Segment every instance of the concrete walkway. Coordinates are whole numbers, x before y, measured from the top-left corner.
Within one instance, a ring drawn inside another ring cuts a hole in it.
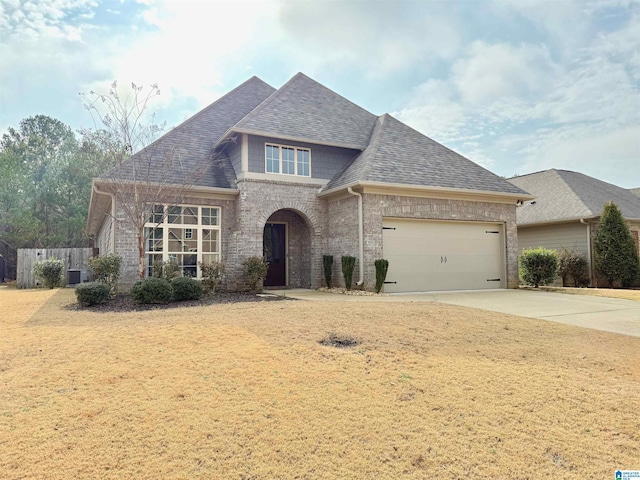
[[[364,296],[334,294],[304,289],[269,291],[272,293],[298,299],[316,301],[367,302],[437,302],[557,322],[632,336],[640,337],[640,302],[629,300],[528,290],[496,290],[453,292],[441,292]]]

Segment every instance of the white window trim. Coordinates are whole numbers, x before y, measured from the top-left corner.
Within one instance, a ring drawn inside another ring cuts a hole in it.
[[[275,175],[284,175],[290,177],[298,176],[304,178],[311,178],[312,174],[311,148],[299,147],[291,145],[278,144],[269,142],[266,142],[264,151],[265,153],[264,170],[266,174]],[[282,167],[282,149],[285,148],[294,149],[294,173],[292,174],[283,172]],[[278,172],[269,172],[267,166],[267,146],[277,147],[279,152],[278,161]],[[308,152],[309,160],[309,175],[302,175],[298,174],[298,150],[306,151]]]
[[[162,252],[147,250],[147,243],[148,239],[145,239],[145,277],[147,274],[149,265],[146,264],[149,255],[162,255],[162,261],[165,262],[169,261],[171,255],[176,255],[176,252],[169,252],[169,228],[179,228],[197,230],[197,251],[196,278],[201,280],[201,271],[197,264],[202,261],[204,255],[202,242],[203,238],[202,230],[217,230],[217,249],[218,261],[222,262],[222,208],[218,206],[214,206],[186,204],[163,204],[165,211],[170,207],[180,207],[197,208],[198,224],[169,223],[169,214],[163,214],[163,219],[162,223],[146,222],[144,228],[150,228],[154,229],[159,228],[163,228],[162,245]],[[218,209],[218,225],[206,225],[202,224],[202,208]],[[177,254],[187,254],[190,252],[180,252]]]

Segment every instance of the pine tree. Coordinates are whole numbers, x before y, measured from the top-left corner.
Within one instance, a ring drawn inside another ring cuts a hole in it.
[[[615,282],[619,282],[622,286],[626,287],[636,284],[640,275],[640,262],[635,243],[628,227],[625,223],[622,214],[616,205],[611,201],[606,204],[600,218],[600,222],[594,238],[594,253],[595,267],[598,274],[608,282],[609,287],[613,288]]]

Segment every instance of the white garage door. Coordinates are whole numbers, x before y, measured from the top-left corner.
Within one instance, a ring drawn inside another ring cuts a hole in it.
[[[384,291],[389,293],[398,292],[489,289],[505,287],[504,259],[505,255],[503,225],[490,223],[396,219],[383,219],[383,255],[389,262],[389,266]]]

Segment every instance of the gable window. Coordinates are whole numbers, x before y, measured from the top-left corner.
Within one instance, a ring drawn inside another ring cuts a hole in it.
[[[199,278],[200,274],[198,263],[208,263],[220,261],[221,236],[220,231],[220,207],[181,206],[171,205],[155,205],[145,227],[145,241],[146,272],[147,276],[153,276],[161,268],[163,262],[175,262],[183,276]]]
[[[271,173],[309,177],[311,168],[310,149],[296,147],[271,144],[266,144],[265,148],[265,172]]]

